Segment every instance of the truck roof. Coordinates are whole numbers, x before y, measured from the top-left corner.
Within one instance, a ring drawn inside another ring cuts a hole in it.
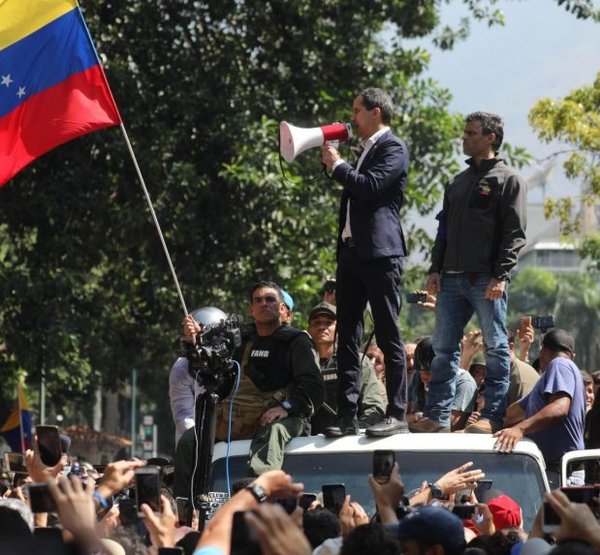
[[[442,452],[446,451],[471,453],[496,452],[494,448],[495,440],[490,434],[472,434],[439,433],[435,434],[399,434],[383,438],[370,438],[364,435],[352,436],[346,436],[332,439],[321,436],[298,437],[291,440],[286,447],[286,453],[296,453],[294,454],[321,452],[326,453],[372,451],[376,449],[389,449],[397,451]],[[535,442],[524,438],[516,446],[514,452],[529,455],[538,460],[541,467],[546,468],[543,457]],[[248,454],[250,446],[250,440],[240,440],[229,443],[229,456],[244,456]],[[222,441],[214,446],[213,461],[226,457],[228,444]]]

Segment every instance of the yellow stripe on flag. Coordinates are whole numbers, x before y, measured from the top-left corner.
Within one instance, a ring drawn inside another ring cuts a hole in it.
[[[66,13],[77,7],[77,0],[0,0],[0,51],[12,44],[33,33]]]

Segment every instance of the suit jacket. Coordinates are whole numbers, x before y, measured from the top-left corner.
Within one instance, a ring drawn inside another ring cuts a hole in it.
[[[339,164],[333,172],[333,178],[343,185],[339,217],[338,252],[342,244],[341,233],[345,225],[348,201],[350,204],[350,220],[352,235],[357,253],[363,259],[369,259],[390,256],[405,256],[407,252],[404,236],[400,220],[399,211],[402,206],[409,162],[409,154],[406,144],[388,130],[381,136],[368,152],[358,171],[346,162]]]

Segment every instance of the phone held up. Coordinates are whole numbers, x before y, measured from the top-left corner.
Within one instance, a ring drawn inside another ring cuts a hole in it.
[[[37,442],[38,448],[42,462],[47,466],[53,467],[61,461],[62,451],[59,434],[57,426],[47,425],[39,425],[34,429],[36,430]]]
[[[413,293],[407,293],[406,298],[407,303],[414,304],[418,303],[419,302],[426,302],[427,298],[427,293],[411,292]]]
[[[56,507],[53,499],[49,491],[47,483],[29,483],[29,497],[32,513],[41,513],[52,512],[56,510]]]
[[[373,455],[373,477],[376,482],[383,485],[389,481],[393,467],[395,463],[395,455],[393,450],[374,450]]]
[[[134,477],[137,511],[139,516],[143,516],[141,509],[141,504],[146,504],[151,508],[154,513],[161,513],[161,501],[160,494],[161,490],[160,483],[160,475],[159,468],[155,466],[145,466],[136,469]]]
[[[5,452],[4,457],[5,463],[5,468],[11,472],[15,473],[26,474],[27,470],[25,466],[24,457],[23,453],[11,452]]]
[[[322,488],[323,506],[335,514],[338,515],[346,497],[345,484],[323,484]]]

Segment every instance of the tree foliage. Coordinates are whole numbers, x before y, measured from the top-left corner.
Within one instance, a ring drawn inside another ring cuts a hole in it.
[[[563,165],[566,175],[570,179],[582,184],[580,195],[547,200],[545,206],[545,214],[547,218],[558,216],[562,231],[567,235],[576,235],[582,230],[580,214],[574,215],[574,209],[578,204],[583,208],[593,209],[600,198],[600,72],[593,84],[574,90],[563,99],[557,100],[546,98],[539,100],[530,111],[529,121],[541,140],[547,142],[557,140],[568,145],[570,149]]]
[[[467,32],[443,30],[439,17],[441,0],[217,0],[106,0],[82,5],[144,175],[189,308],[214,304],[228,311],[245,312],[247,287],[257,278],[275,278],[297,298],[300,319],[318,299],[317,292],[324,276],[333,272],[339,186],[321,174],[317,150],[307,152],[287,170],[293,183],[282,180],[277,152],[277,123],[283,119],[305,127],[349,118],[350,101],[359,88],[374,84],[390,91],[398,107],[393,129],[410,144],[412,163],[405,208],[428,214],[440,197],[442,185],[456,169],[454,156],[461,118],[449,112],[450,93],[422,75],[430,58],[424,49],[403,47],[403,40],[441,32],[447,48]],[[166,393],[167,372],[174,359],[182,311],[165,259],[119,129],[107,129],[68,143],[43,156],[0,190],[0,374],[5,384],[24,371],[31,386],[46,376],[52,405],[62,411],[77,401],[76,411],[90,406],[96,387],[117,388],[136,368],[142,391],[155,408],[157,420],[170,423]],[[464,1],[472,17],[499,23],[493,0]],[[407,224],[412,249],[425,249],[425,233]],[[382,30],[392,29],[392,45],[382,43]]]

